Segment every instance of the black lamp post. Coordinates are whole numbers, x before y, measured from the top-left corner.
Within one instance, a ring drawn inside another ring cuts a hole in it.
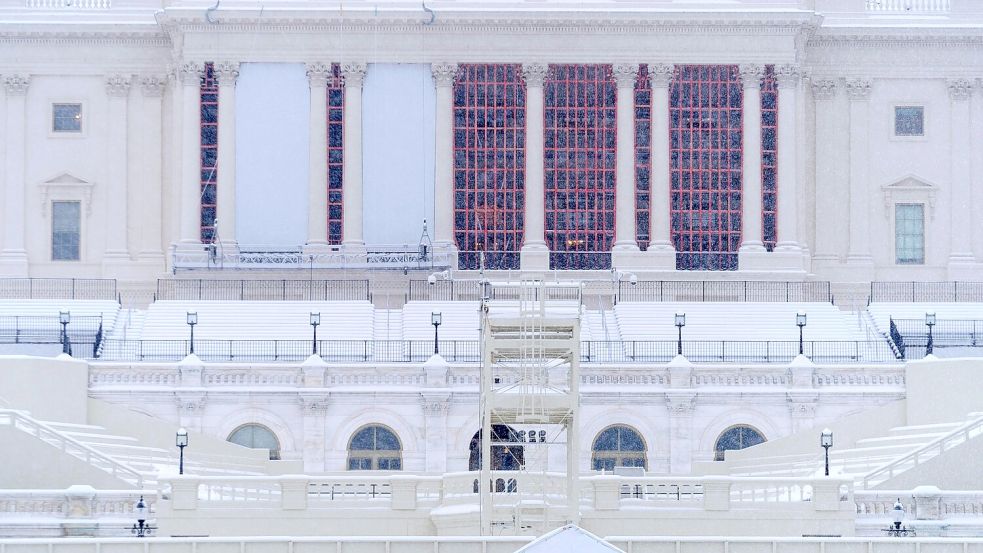
[[[146,523],[149,511],[145,503],[142,494],[135,506],[135,513],[137,517],[136,525],[135,523],[131,529],[131,532],[138,537],[148,537],[156,528]]]
[[[437,312],[436,314],[432,312],[431,317],[431,323],[434,327],[434,354],[439,354],[438,337],[438,328],[442,322],[442,313]]]
[[[313,328],[313,354],[318,354],[317,341],[317,328],[320,324],[320,313],[315,313],[311,312],[310,315],[310,324]]]
[[[179,474],[183,476],[184,458],[184,448],[187,447],[189,442],[188,433],[184,427],[178,429],[176,436],[176,445],[179,449]]]
[[[934,347],[933,338],[933,328],[936,323],[936,314],[933,312],[929,312],[925,314],[925,323],[928,328],[928,336],[926,350],[926,355],[932,355]]]
[[[681,356],[683,352],[682,347],[682,339],[681,335],[682,329],[686,323],[686,317],[685,313],[676,313],[675,316],[674,323],[677,328],[678,332],[677,347],[677,354]]]
[[[807,313],[800,311],[796,315],[796,324],[799,330],[799,355],[803,355],[804,351],[803,346],[803,329],[807,323]]]
[[[72,354],[71,345],[67,335],[67,325],[70,323],[71,317],[70,311],[67,310],[59,312],[59,321],[62,327],[61,339],[63,348],[63,353],[70,355]]]
[[[829,476],[829,450],[832,446],[833,443],[832,438],[832,431],[827,428],[822,431],[821,436],[821,445],[825,451],[825,476]]]
[[[198,317],[197,312],[187,312],[186,319],[187,324],[190,326],[190,332],[189,353],[194,355],[194,327],[198,322]]]

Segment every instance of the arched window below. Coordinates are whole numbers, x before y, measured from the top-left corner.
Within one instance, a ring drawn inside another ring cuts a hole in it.
[[[280,444],[274,433],[266,427],[258,424],[246,424],[241,426],[232,432],[227,439],[229,442],[249,448],[264,449],[269,449],[269,458],[272,460],[280,460]]]
[[[523,446],[516,444],[535,441],[527,437],[525,431],[521,433],[506,425],[494,424],[492,427],[491,470],[520,470],[525,463]],[[474,434],[469,447],[469,471],[477,471],[481,469],[481,455],[482,449],[481,432],[480,430]],[[497,442],[505,442],[507,445],[493,445]],[[541,438],[536,438],[545,441],[545,432]]]
[[[647,468],[646,453],[646,447],[644,441],[639,433],[631,427],[623,425],[614,425],[600,432],[595,439],[592,446],[592,466],[593,470],[613,471],[615,467],[636,467]]]
[[[348,470],[402,470],[401,453],[401,443],[393,431],[383,426],[377,425],[364,427],[356,432],[351,439],[348,448]]]
[[[750,426],[742,425],[738,425],[725,430],[718,438],[714,447],[714,461],[720,461],[724,460],[724,452],[728,450],[738,450],[765,442],[765,437],[758,431]]]

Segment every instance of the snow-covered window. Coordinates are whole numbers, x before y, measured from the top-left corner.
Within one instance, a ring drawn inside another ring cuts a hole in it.
[[[79,103],[56,103],[52,105],[52,131],[58,133],[80,133],[82,130],[82,105]]]
[[[895,228],[896,264],[924,264],[924,204],[895,204]]]
[[[613,471],[615,467],[636,467],[647,468],[646,457],[646,446],[640,434],[633,428],[623,425],[616,425],[607,428],[598,434],[592,445],[592,466],[593,470]]]
[[[924,136],[924,108],[921,106],[896,106],[894,127],[896,136]]]
[[[730,450],[737,450],[742,449],[765,442],[765,437],[758,431],[750,426],[742,425],[737,425],[726,430],[718,437],[714,449],[715,453],[714,460],[719,461],[724,460],[724,452]]]
[[[392,430],[380,425],[372,425],[364,427],[356,432],[351,439],[348,448],[348,470],[402,470],[401,447],[400,440]]]
[[[258,424],[245,424],[238,428],[229,435],[227,441],[244,447],[269,450],[269,457],[272,461],[280,459],[280,444],[274,433],[268,428]]]
[[[51,203],[52,211],[52,260],[61,261],[76,261],[80,260],[81,202],[77,201],[55,201]]]

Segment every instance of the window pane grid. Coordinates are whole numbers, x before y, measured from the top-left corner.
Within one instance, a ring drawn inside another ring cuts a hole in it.
[[[477,269],[480,263],[480,252],[485,252],[485,266],[498,269],[519,269],[519,253],[524,235],[525,86],[521,76],[521,66],[516,64],[462,64],[454,84],[454,181],[455,198],[454,211],[455,239],[459,252],[459,269]]]
[[[80,259],[80,201],[54,201],[52,205],[52,260],[76,261]]]
[[[397,436],[390,430],[381,426],[376,425],[363,428],[355,433],[349,443],[348,470],[401,470],[401,444]]]
[[[774,65],[766,65],[761,88],[761,147],[762,203],[762,241],[767,251],[773,251],[777,240],[777,141],[778,89],[774,71]]]
[[[895,109],[895,136],[924,136],[924,108],[921,106],[897,106]]]
[[[730,450],[738,450],[753,446],[767,441],[758,431],[751,427],[742,425],[733,427],[728,429],[721,434],[716,441],[714,449],[715,453],[714,461],[722,461],[725,457],[724,452]]]
[[[343,240],[343,172],[344,114],[344,81],[340,69],[340,64],[334,63],[332,67],[332,74],[327,83],[327,94],[326,98],[327,106],[327,163],[328,177],[327,212],[328,244],[341,244]]]
[[[737,270],[737,253],[741,239],[742,169],[743,136],[742,131],[743,90],[736,65],[677,65],[670,91],[670,182],[672,239],[677,251],[677,270]]]
[[[635,138],[634,147],[635,186],[636,239],[641,250],[647,250],[650,240],[650,201],[651,197],[650,178],[652,170],[651,157],[651,102],[652,98],[651,86],[647,64],[641,64],[636,82],[634,96]]]
[[[201,204],[200,213],[200,238],[203,243],[210,243],[214,241],[215,235],[216,201],[217,194],[216,183],[217,170],[218,128],[218,83],[215,77],[213,63],[209,62],[204,65],[204,69],[200,84],[200,128],[201,136],[200,169],[201,178],[200,185]]]
[[[896,264],[924,264],[924,204],[895,204]]]
[[[610,65],[550,65],[545,85],[545,146],[544,153],[546,222],[545,229],[547,243],[550,249],[550,268],[555,269],[607,269],[611,263],[610,249],[614,238],[615,220],[616,154],[616,89]]]
[[[53,132],[81,132],[81,104],[52,104],[52,128]]]
[[[592,466],[594,470],[604,470],[611,471],[617,466],[646,468],[647,467],[644,441],[639,433],[633,428],[622,425],[618,425],[607,428],[597,435],[592,446]]]

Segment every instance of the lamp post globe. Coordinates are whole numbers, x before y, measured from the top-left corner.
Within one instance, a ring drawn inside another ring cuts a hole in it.
[[[825,476],[829,476],[829,450],[833,444],[832,432],[828,427],[822,431],[821,436],[821,447],[823,447],[825,451]]]
[[[189,441],[188,432],[184,427],[177,429],[175,442],[179,450],[179,474],[183,475],[184,448],[188,446]]]
[[[198,316],[197,312],[187,312],[186,317],[186,323],[189,325],[190,329],[189,354],[194,354],[194,327],[198,322]]]

